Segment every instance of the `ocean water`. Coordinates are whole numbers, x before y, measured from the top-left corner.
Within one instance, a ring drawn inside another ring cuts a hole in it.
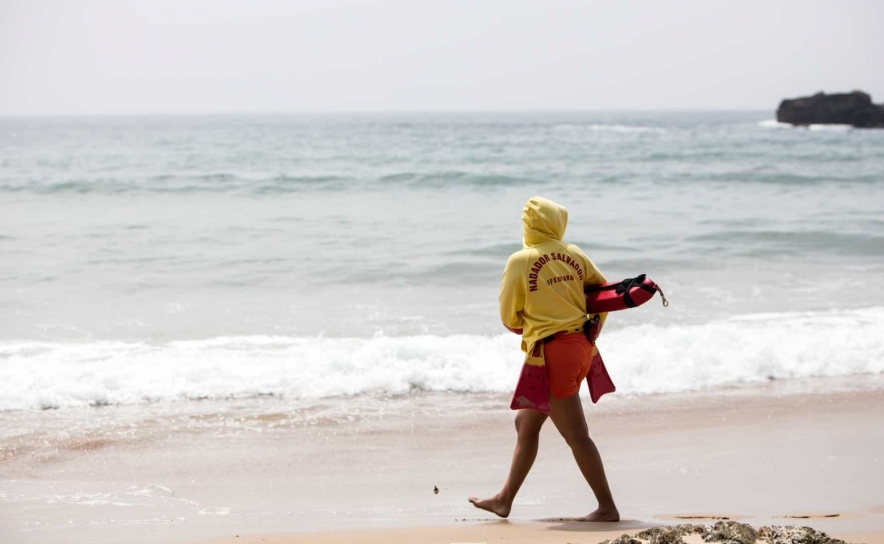
[[[772,112],[646,113],[582,113],[299,115],[178,117],[0,118],[0,411],[271,397],[293,400],[399,396],[428,391],[452,395],[511,392],[522,364],[518,338],[502,329],[497,316],[497,289],[506,257],[521,246],[520,210],[526,199],[539,194],[564,204],[571,214],[566,239],[581,246],[611,281],[646,273],[664,288],[671,305],[664,309],[657,298],[638,309],[612,314],[599,344],[620,395],[726,389],[740,384],[828,376],[880,375],[884,368],[884,132],[834,127],[790,128],[771,121]]]

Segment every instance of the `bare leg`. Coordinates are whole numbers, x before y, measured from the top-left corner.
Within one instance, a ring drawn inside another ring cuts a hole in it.
[[[525,409],[518,411],[515,420],[515,425],[517,433],[517,441],[508,477],[501,491],[493,497],[487,499],[469,498],[469,502],[478,508],[489,511],[505,519],[509,514],[515,497],[531,468],[537,455],[540,431],[548,416],[538,411]]]
[[[601,458],[597,448],[589,436],[586,422],[579,394],[575,394],[562,400],[551,397],[551,407],[550,416],[557,429],[570,447],[577,463],[585,479],[590,486],[598,502],[598,509],[583,518],[579,518],[580,521],[619,521],[619,513],[613,499],[609,488]]]

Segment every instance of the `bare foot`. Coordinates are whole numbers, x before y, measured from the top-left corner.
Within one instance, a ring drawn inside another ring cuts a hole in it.
[[[482,500],[475,497],[471,497],[467,500],[476,507],[493,513],[502,518],[507,518],[511,509],[511,503],[508,503],[497,495],[491,498]]]
[[[597,510],[583,517],[575,519],[576,521],[587,522],[618,522],[620,519],[619,511],[615,508],[598,508]]]

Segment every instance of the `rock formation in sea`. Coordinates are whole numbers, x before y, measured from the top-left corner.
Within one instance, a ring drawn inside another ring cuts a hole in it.
[[[824,124],[838,124],[851,125],[858,128],[884,128],[884,105],[873,103],[870,95],[861,91],[854,91],[850,93],[828,94],[820,92],[812,96],[793,99],[786,99],[781,102],[777,112],[777,121],[797,125]]]

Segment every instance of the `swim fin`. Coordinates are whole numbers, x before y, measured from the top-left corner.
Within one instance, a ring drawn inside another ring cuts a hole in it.
[[[591,399],[594,404],[606,393],[616,392],[616,388],[611,379],[607,371],[599,351],[595,347],[591,367],[586,379],[588,384]]]
[[[522,369],[511,403],[511,409],[515,410],[524,409],[533,409],[549,415],[550,408],[548,384],[546,370],[543,357],[543,342],[538,342],[534,347],[531,354],[527,357]]]

